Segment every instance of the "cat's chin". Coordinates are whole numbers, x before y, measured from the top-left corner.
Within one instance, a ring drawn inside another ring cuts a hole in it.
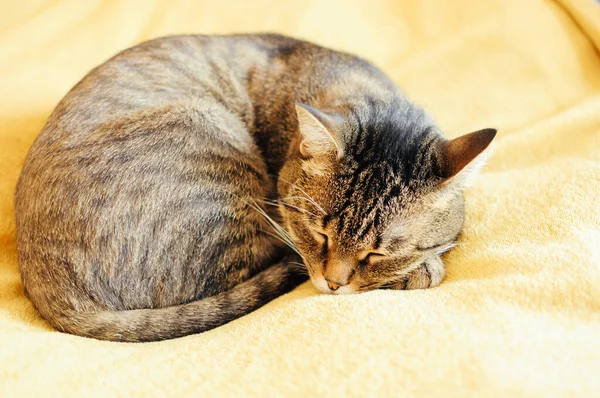
[[[313,285],[319,292],[329,294],[335,293],[328,287],[327,283],[323,277],[315,278],[311,276],[311,281]]]

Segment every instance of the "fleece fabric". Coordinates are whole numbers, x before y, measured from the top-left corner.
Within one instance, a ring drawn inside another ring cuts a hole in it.
[[[316,396],[515,396],[600,396],[600,45],[600,5],[592,0],[418,0],[244,0],[0,1],[0,296],[0,397],[201,396],[299,397]],[[379,66],[418,103],[427,108],[450,138],[489,126],[499,129],[490,160],[467,193],[466,225],[458,247],[445,256],[449,275],[439,288],[415,291],[377,291],[344,297],[321,295],[308,282],[251,314],[212,331],[170,341],[140,344],[105,342],[59,333],[42,320],[24,294],[18,272],[13,205],[14,189],[26,152],[59,99],[90,69],[124,48],[154,37],[178,33],[267,32],[283,33],[363,56]]]

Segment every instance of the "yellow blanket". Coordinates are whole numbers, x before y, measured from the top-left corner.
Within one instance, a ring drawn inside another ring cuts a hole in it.
[[[592,0],[460,0],[312,0],[280,1],[266,0],[64,1],[0,0],[0,308],[0,396],[260,396],[568,396],[600,396],[600,61],[600,5]],[[207,333],[165,342],[141,344],[123,344],[97,341],[55,332],[40,318],[24,295],[18,274],[12,195],[25,153],[57,102],[88,70],[120,50],[149,38],[172,33],[221,33],[276,31],[362,55],[376,63],[434,116],[450,137],[486,127],[499,128],[494,154],[473,187],[467,193],[467,221],[460,246],[447,255],[448,277],[440,287],[423,291],[379,291],[345,297],[321,295],[308,283],[248,316]]]

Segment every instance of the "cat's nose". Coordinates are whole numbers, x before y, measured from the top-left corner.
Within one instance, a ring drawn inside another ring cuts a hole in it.
[[[340,286],[344,286],[343,285],[326,279],[328,287],[333,291],[337,290]]]

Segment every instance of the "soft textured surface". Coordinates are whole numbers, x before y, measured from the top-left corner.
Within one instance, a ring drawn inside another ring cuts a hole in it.
[[[202,1],[2,1],[0,21],[0,272],[0,396],[172,395],[177,396],[384,396],[438,395],[523,396],[600,396],[600,63],[600,7],[591,0],[495,0],[479,1],[409,0]],[[427,107],[450,137],[488,126],[500,129],[493,156],[467,195],[468,211],[462,245],[447,255],[448,278],[440,287],[425,291],[380,291],[345,297],[321,295],[308,283],[250,315],[213,331],[172,341],[136,345],[96,341],[58,333],[41,320],[23,293],[17,266],[12,194],[26,151],[56,103],[85,72],[123,48],[152,37],[181,32],[212,33],[278,31],[362,55],[380,66],[419,103]]]

